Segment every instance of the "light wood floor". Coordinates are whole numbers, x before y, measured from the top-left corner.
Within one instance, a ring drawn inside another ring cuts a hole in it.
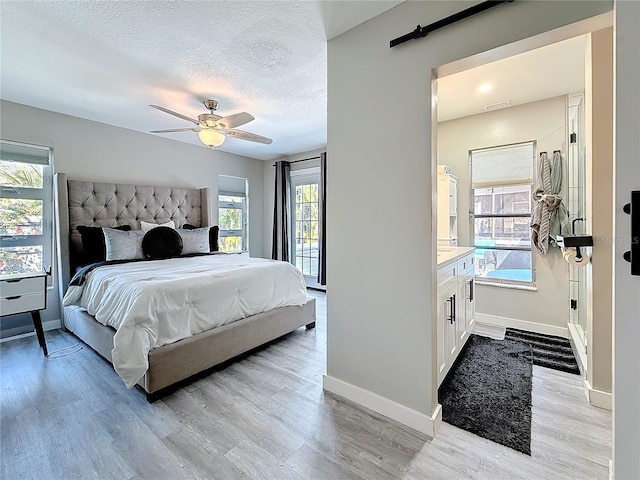
[[[140,390],[127,390],[108,364],[86,347],[73,355],[44,359],[34,336],[0,345],[1,389],[1,479],[15,479],[315,479],[319,480],[348,479],[607,479],[611,445],[611,413],[588,405],[579,377],[534,366],[532,457],[522,454],[444,423],[434,440],[322,391],[322,375],[325,371],[325,294],[314,293],[318,298],[318,320],[316,330],[300,329],[274,344],[199,380],[150,405]],[[77,343],[75,337],[59,331],[46,332],[50,352]]]

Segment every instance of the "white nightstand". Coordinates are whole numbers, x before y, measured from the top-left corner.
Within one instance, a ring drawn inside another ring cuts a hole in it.
[[[39,344],[43,350],[45,357],[48,353],[40,314],[40,310],[46,309],[46,294],[47,274],[44,272],[40,273],[30,273],[10,275],[4,276],[0,283],[0,317],[22,313],[30,312],[31,314]]]

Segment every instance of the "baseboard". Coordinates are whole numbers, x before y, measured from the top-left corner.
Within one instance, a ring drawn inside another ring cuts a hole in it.
[[[482,336],[487,337],[498,340],[503,340],[505,336],[506,328],[505,326],[493,324],[485,323],[481,322],[476,319],[474,328],[471,333]]]
[[[323,375],[323,388],[328,391],[365,407],[425,434],[431,437],[435,436],[442,422],[442,413],[440,404],[437,405],[431,417],[374,393],[327,375]]]
[[[584,378],[584,383],[585,389],[589,403],[594,406],[608,410],[612,410],[612,394],[608,392],[601,391],[593,388],[589,382]]]
[[[584,345],[581,340],[578,332],[574,324],[568,323],[569,338],[572,349],[582,376],[585,377],[587,369],[587,357]]]
[[[549,325],[498,316],[485,314],[476,312],[475,317],[476,321],[485,324],[495,325],[538,333],[557,336],[568,339],[569,335],[568,328]]]
[[[24,327],[17,327],[15,328],[9,329],[2,332],[4,336],[0,339],[0,343],[17,339],[24,338],[35,335],[35,331],[28,332],[24,332]],[[61,319],[56,320],[42,321],[44,331],[54,330],[61,328]]]

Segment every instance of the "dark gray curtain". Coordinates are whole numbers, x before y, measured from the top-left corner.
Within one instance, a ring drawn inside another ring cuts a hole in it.
[[[275,165],[275,186],[272,247],[272,259],[286,261],[290,261],[290,240],[289,236],[290,214],[290,163],[285,161],[277,161]]]
[[[326,285],[326,167],[326,151],[320,155],[320,170],[319,193],[319,256],[318,275],[317,280],[320,285]]]

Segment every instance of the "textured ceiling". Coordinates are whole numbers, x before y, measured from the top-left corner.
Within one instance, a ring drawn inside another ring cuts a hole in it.
[[[323,147],[326,143],[326,41],[391,8],[402,1],[106,1],[1,1],[0,5],[0,98],[10,101],[143,132],[159,129],[190,127],[188,122],[151,108],[148,104],[157,104],[191,117],[207,112],[201,102],[208,98],[219,100],[220,106],[216,113],[223,116],[243,111],[250,113],[257,119],[239,128],[275,139],[271,146],[228,138],[219,150],[266,160]],[[194,132],[164,134],[175,140],[202,145]]]

